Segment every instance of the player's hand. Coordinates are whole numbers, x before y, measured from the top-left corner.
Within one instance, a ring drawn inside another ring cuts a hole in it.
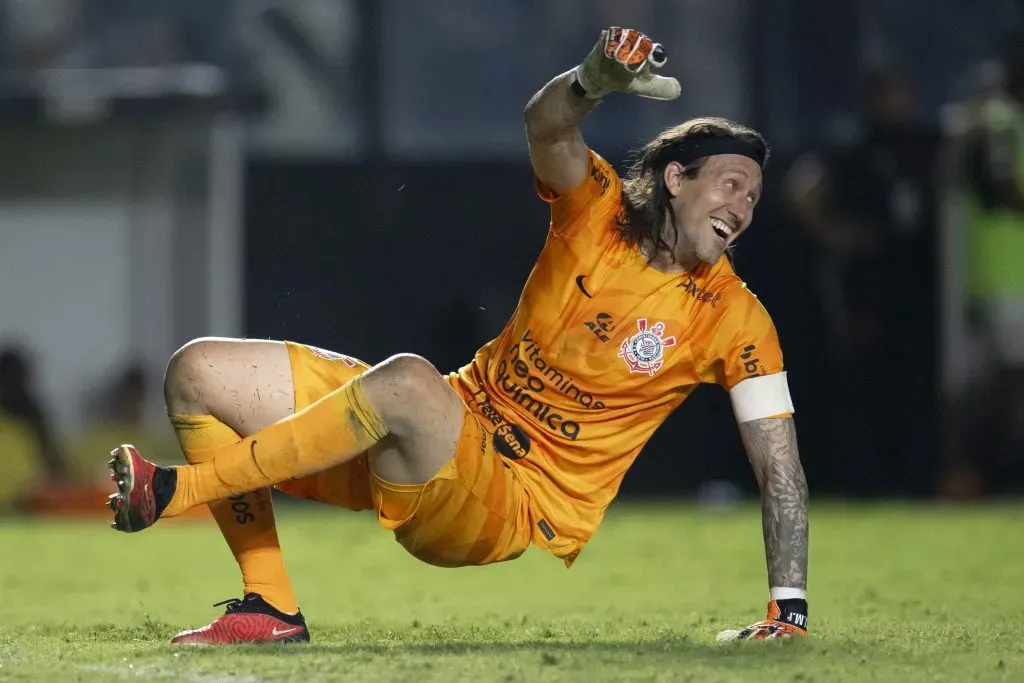
[[[667,60],[664,48],[636,30],[613,27],[602,31],[601,37],[589,54],[576,69],[576,77],[589,99],[598,99],[612,92],[627,92],[659,100],[673,100],[681,94],[681,87],[677,79],[653,74],[651,69],[663,67]]]
[[[719,642],[727,642],[737,640],[753,640],[786,639],[796,636],[801,637],[807,637],[807,602],[798,598],[769,602],[767,619],[757,622],[741,630],[725,630],[719,633],[715,639]]]

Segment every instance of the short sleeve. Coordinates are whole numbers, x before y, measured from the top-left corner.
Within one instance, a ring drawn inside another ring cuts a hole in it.
[[[784,370],[783,356],[776,328],[768,312],[754,294],[743,285],[738,285],[735,292],[726,298],[725,312],[716,337],[715,381],[729,391],[737,384],[746,378],[778,373]]]
[[[560,195],[543,184],[540,180],[535,178],[535,185],[539,198],[551,205],[551,229],[553,233],[564,234],[598,222],[617,212],[621,204],[621,195],[622,185],[619,176],[608,162],[592,150],[588,150],[589,158],[588,171],[583,181],[574,189]]]

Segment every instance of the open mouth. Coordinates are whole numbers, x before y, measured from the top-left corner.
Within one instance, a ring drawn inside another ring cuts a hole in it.
[[[728,242],[733,233],[731,228],[722,220],[715,218],[711,218],[711,226],[717,236],[724,242]]]

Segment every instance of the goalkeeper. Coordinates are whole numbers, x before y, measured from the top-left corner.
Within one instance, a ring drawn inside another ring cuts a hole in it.
[[[161,468],[147,461],[130,445],[115,449],[111,463],[119,490],[110,499],[116,529],[135,532],[201,504],[208,504],[242,570],[243,599],[229,601],[226,613],[206,627],[178,634],[173,642],[210,644],[310,639],[285,569],[270,500],[270,489],[352,510],[370,509],[411,556],[445,568],[514,560],[533,544],[572,565],[598,527],[626,472],[656,429],[700,384],[716,384],[728,391],[740,434],[762,493],[764,538],[768,572],[768,617],[746,628],[721,632],[719,639],[765,639],[807,634],[808,493],[798,453],[791,401],[776,328],[767,312],[734,272],[725,251],[749,228],[760,196],[768,147],[756,130],[716,117],[693,119],[662,132],[644,146],[624,178],[585,145],[578,126],[602,98],[618,91],[666,101],[680,96],[679,82],[653,72],[665,63],[665,50],[635,30],[610,28],[579,66],[551,80],[526,105],[525,122],[538,196],[551,206],[547,240],[505,330],[462,367],[444,375],[423,358],[403,353],[372,366],[347,356],[292,342],[199,339],[172,356],[164,383],[168,412],[189,465]]]

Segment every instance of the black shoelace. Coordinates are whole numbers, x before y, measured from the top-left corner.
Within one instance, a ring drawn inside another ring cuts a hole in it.
[[[226,605],[225,613],[231,613],[239,611],[244,607],[244,599],[233,598],[226,600],[214,604],[213,606],[216,607]]]

